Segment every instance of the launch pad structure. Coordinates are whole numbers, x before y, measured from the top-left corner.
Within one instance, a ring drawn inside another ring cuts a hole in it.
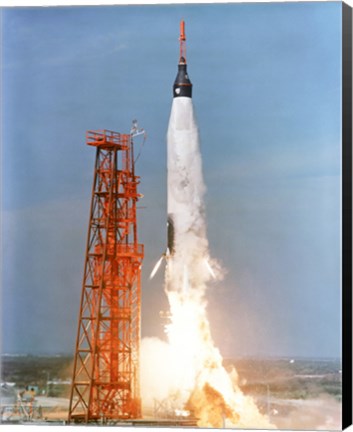
[[[139,364],[141,304],[140,283],[141,267],[144,254],[144,246],[138,243],[136,212],[136,203],[141,196],[137,191],[139,177],[135,175],[134,158],[133,133],[123,134],[107,130],[87,131],[86,143],[96,148],[96,154],[84,270],[72,383],[70,398],[68,422],[110,421],[141,418],[141,407],[139,373]]]

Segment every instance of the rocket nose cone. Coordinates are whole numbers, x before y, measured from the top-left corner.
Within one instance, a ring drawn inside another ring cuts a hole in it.
[[[186,63],[179,63],[177,76],[174,83],[173,90],[173,97],[178,97],[182,96],[187,97],[192,97],[192,84],[189,78],[187,71],[187,67]]]

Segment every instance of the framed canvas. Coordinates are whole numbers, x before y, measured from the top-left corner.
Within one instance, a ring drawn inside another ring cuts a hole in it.
[[[352,8],[344,2],[305,2],[111,5],[101,6],[1,7],[1,25],[2,253],[1,318],[1,423],[6,424],[49,424],[300,430],[341,430],[352,425]]]

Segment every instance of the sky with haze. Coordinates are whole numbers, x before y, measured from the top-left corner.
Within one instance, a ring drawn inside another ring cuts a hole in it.
[[[6,353],[28,353],[37,354],[74,353],[95,152],[85,144],[85,130],[106,129],[129,133],[132,119],[137,118],[148,137],[136,166],[137,174],[142,176],[139,222],[140,241],[145,244],[142,286],[142,335],[163,337],[163,326],[158,313],[168,307],[163,288],[163,270],[151,282],[147,277],[166,246],[166,134],[172,99],[172,86],[177,72],[179,20],[186,20],[188,70],[193,86],[193,99],[200,132],[204,176],[207,189],[206,201],[207,221],[211,253],[227,269],[224,280],[211,286],[208,291],[209,315],[214,340],[225,357],[256,355],[269,356],[340,357],[340,281],[341,81],[341,3],[302,3],[290,3],[18,8],[2,8],[2,241],[3,257],[2,280],[2,351]]]

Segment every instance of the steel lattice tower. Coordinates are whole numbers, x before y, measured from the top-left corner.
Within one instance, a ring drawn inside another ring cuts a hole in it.
[[[140,276],[143,257],[143,245],[139,244],[137,238],[136,204],[140,196],[137,192],[139,177],[135,176],[133,145],[132,135],[103,130],[87,132],[87,144],[96,147],[96,156],[82,290],[68,421],[86,422],[97,420],[111,420],[141,417],[141,407],[139,383],[140,304]]]

